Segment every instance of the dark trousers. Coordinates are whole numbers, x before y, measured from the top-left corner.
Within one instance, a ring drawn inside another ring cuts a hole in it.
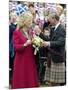
[[[11,70],[9,72],[9,83],[11,83],[13,73],[13,69],[14,57],[10,57],[9,55],[9,67]]]
[[[39,70],[39,74],[40,82],[43,83],[43,81],[45,73],[45,69],[46,67],[44,65],[45,60],[44,59],[40,59],[39,64],[40,65]]]
[[[38,54],[40,53],[37,53],[36,58],[36,63],[38,75],[40,83],[42,83],[44,78],[45,73],[45,69],[46,67],[44,65],[45,59],[41,59],[40,55]]]

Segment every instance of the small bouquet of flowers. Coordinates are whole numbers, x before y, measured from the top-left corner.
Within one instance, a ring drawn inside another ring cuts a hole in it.
[[[39,52],[39,46],[40,48],[43,41],[40,37],[35,35],[32,39],[33,46],[35,49],[34,54],[35,56],[38,50]]]

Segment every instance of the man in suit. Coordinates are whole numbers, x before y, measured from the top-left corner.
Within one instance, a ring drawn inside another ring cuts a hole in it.
[[[65,28],[60,24],[60,22],[59,22],[59,16],[55,14],[54,15],[50,15],[49,20],[51,25],[55,26],[54,31],[53,30],[51,32],[52,35],[50,35],[51,38],[50,38],[50,41],[45,41],[45,42],[43,42],[43,45],[45,47],[49,46],[52,49],[52,52],[51,53],[53,53],[52,57],[53,57],[53,60],[54,62],[58,63],[58,62],[64,62],[64,60],[63,59],[61,59],[62,56],[66,57],[64,55],[65,55]],[[56,60],[54,59],[55,58],[55,55],[54,55],[56,53],[56,54],[59,54],[58,57],[56,58],[57,59],[59,58],[59,60]],[[54,52],[54,53],[53,52]]]
[[[16,17],[11,15],[9,17],[9,83],[11,83],[13,71],[13,66],[15,54],[13,44],[13,39],[12,41],[13,36],[13,32],[16,30],[17,26],[16,21]]]
[[[54,14],[50,14],[49,17],[49,21],[52,26],[55,26],[54,31],[53,29],[51,30],[50,41],[45,41],[41,44],[45,47],[48,48],[51,55],[51,60],[50,75],[50,79],[49,80],[52,85],[56,85],[65,83],[65,28],[60,24],[59,20],[59,16],[55,13]],[[45,79],[47,79],[47,75],[45,75]]]

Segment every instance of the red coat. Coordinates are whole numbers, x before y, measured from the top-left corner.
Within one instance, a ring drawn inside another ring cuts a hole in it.
[[[16,53],[15,55],[14,66],[13,75],[12,84],[12,88],[16,89],[17,88],[27,88],[38,87],[39,85],[37,74],[37,68],[36,67],[34,54],[33,50],[32,45],[26,46],[28,47],[23,47],[23,45],[27,40],[24,35],[20,32],[20,30],[16,31],[15,31],[13,35],[13,42]]]

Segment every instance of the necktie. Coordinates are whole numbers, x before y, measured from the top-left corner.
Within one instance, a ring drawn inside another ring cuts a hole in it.
[[[50,33],[50,41],[52,39],[54,32],[55,27],[52,27]]]

